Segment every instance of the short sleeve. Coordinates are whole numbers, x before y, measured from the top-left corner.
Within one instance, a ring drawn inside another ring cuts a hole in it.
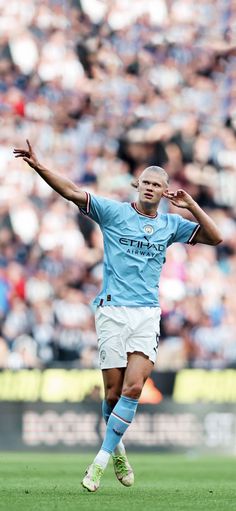
[[[171,239],[171,243],[180,242],[191,244],[195,244],[194,239],[200,227],[198,223],[188,220],[184,218],[179,215],[175,215],[176,227],[176,229]]]
[[[117,208],[117,201],[107,199],[103,197],[91,195],[87,192],[87,205],[83,208],[79,208],[81,212],[89,217],[101,226],[109,224],[112,220],[114,216],[115,212]]]

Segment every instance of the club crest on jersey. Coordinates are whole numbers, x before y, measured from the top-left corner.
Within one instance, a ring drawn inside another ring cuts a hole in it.
[[[153,225],[145,225],[144,228],[145,233],[149,235],[152,235],[154,231],[153,227],[151,226]]]

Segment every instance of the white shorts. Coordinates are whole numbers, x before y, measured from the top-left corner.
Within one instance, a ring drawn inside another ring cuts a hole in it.
[[[95,316],[95,320],[98,342],[100,365],[101,369],[120,368],[127,366],[127,353],[140,352],[145,354],[154,364],[156,360],[160,331],[160,323],[161,309],[158,307],[152,307],[100,306],[96,308]]]

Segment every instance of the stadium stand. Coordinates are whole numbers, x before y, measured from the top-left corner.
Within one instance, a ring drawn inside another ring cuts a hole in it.
[[[44,164],[67,176],[91,192],[120,200],[132,201],[136,195],[131,183],[147,165],[163,165],[171,177],[172,189],[184,187],[216,221],[225,240],[217,247],[197,245],[193,247],[176,245],[170,248],[161,280],[162,332],[157,366],[163,370],[176,370],[186,367],[217,368],[236,367],[236,143],[236,58],[233,46],[236,28],[236,11],[231,8],[231,3],[207,0],[159,0],[157,12],[153,13],[152,2],[139,0],[136,11],[130,9],[126,0],[112,2],[31,0],[6,2],[0,0],[0,313],[0,367],[13,369],[54,367],[83,368],[98,367],[92,300],[100,288],[102,276],[102,239],[98,227],[86,218],[80,216],[76,208],[53,192],[32,170],[12,157],[12,147],[20,147],[28,137]],[[169,207],[163,199],[162,211]]]

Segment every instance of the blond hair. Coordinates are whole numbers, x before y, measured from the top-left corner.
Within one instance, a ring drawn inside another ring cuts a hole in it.
[[[138,179],[137,177],[133,182],[132,180],[131,184],[134,188],[138,188],[138,183],[141,176],[147,171],[158,173],[160,175],[165,179],[167,184],[169,183],[169,177],[167,173],[162,167],[156,166],[148,166],[150,167],[146,167],[140,175]]]

